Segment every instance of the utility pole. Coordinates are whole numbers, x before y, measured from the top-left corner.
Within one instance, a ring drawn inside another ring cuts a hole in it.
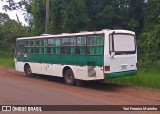
[[[45,29],[45,34],[48,34],[49,32],[49,0],[46,0],[46,16]]]

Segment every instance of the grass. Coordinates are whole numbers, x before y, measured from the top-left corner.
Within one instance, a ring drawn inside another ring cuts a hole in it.
[[[7,57],[0,57],[0,66],[9,67],[10,68],[14,67],[14,59],[10,57],[9,58]]]
[[[106,79],[107,84],[108,83],[112,83],[124,85],[139,87],[148,88],[159,90],[160,90],[160,73],[159,71],[154,69],[151,69],[147,71],[145,70],[139,70],[137,75],[136,76],[120,77],[118,78]]]

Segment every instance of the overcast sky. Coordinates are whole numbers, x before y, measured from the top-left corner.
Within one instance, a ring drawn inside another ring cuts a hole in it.
[[[18,11],[14,10],[15,11],[10,11],[4,12],[6,11],[2,10],[2,6],[8,4],[6,3],[5,2],[7,0],[3,0],[4,2],[3,2],[0,0],[0,12],[3,13],[7,13],[11,19],[17,20],[16,15],[17,14],[19,18],[20,22],[21,22],[26,25],[27,25],[24,19],[23,13],[25,12],[19,10]],[[14,0],[15,2],[19,2],[21,0]]]

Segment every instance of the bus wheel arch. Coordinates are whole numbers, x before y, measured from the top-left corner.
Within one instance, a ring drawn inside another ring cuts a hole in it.
[[[63,68],[63,77],[66,84],[71,86],[75,85],[76,80],[72,69],[68,66],[67,66]]]
[[[84,85],[84,81],[82,80],[76,79],[73,71],[69,66],[65,66],[63,70],[63,77],[66,84],[72,86],[76,85],[77,86],[83,86]]]
[[[30,66],[27,62],[24,66],[24,71],[26,75],[26,76],[31,77],[33,77],[33,74]]]

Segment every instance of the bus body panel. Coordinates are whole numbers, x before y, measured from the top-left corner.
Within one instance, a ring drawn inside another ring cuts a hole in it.
[[[25,63],[23,62],[16,61],[15,64],[15,68],[17,71],[24,72],[24,67]]]
[[[24,68],[25,64],[29,64],[32,70],[32,73],[37,74],[49,75],[52,76],[63,77],[63,73],[62,72],[65,67],[70,67],[72,70],[75,76],[75,79],[86,80],[99,80],[104,79],[104,76],[102,72],[103,71],[103,67],[95,67],[94,65],[94,70],[96,73],[97,74],[93,76],[89,76],[88,67],[89,66],[82,66],[84,67],[79,66],[69,65],[51,64],[41,63],[36,63],[26,62],[28,63],[22,62],[16,62],[16,66],[19,66],[15,68],[17,69],[15,70],[22,72],[24,72]]]
[[[136,55],[135,54],[133,55],[115,55],[114,59],[111,59],[111,67],[110,71],[113,72],[121,72],[133,70],[136,70]]]
[[[107,78],[114,77],[125,76],[129,76],[136,75],[137,67],[136,68],[137,58],[137,52],[134,53],[136,54],[113,54],[113,56],[111,51],[110,53],[110,44],[111,46],[110,39],[110,34],[112,34],[114,32],[114,34],[128,34],[135,35],[135,33],[130,31],[122,30],[116,30],[112,31],[111,31],[106,34],[106,38],[107,40],[105,42],[106,45],[105,46],[104,62],[104,66],[108,66],[110,67],[110,71],[104,71],[106,79]],[[135,46],[135,52],[136,50],[136,44]]]
[[[137,70],[136,66],[137,60],[137,50],[135,54],[120,54],[122,55],[116,54],[112,54],[110,47],[111,44],[110,39],[110,35],[114,33],[115,34],[127,34],[135,35],[135,33],[131,31],[123,30],[106,30],[98,32],[78,33],[74,34],[58,35],[43,36],[31,37],[26,37],[18,39],[17,40],[17,44],[19,43],[22,45],[16,47],[26,48],[24,43],[28,40],[35,40],[35,42],[40,39],[49,39],[53,37],[58,37],[62,39],[62,37],[77,36],[86,36],[88,39],[88,35],[92,36],[97,35],[102,35],[103,33],[104,39],[104,50],[102,55],[90,55],[86,54],[82,55],[74,54],[73,55],[67,54],[37,54],[36,50],[37,46],[34,46],[34,54],[29,54],[24,52],[24,56],[19,56],[19,52],[15,52],[15,67],[17,71],[19,71],[24,72],[24,68],[25,64],[29,64],[32,70],[32,73],[39,74],[49,75],[54,76],[63,77],[63,69],[66,67],[70,67],[74,73],[75,79],[86,80],[99,80],[104,79],[110,77],[126,76],[131,75],[135,75]],[[111,69],[108,71],[106,71],[105,68],[107,66]],[[132,44],[131,41],[130,44]],[[122,37],[121,38],[123,41]],[[77,44],[76,47],[77,49]],[[102,49],[97,49],[100,50]],[[93,50],[96,51],[98,50]]]

